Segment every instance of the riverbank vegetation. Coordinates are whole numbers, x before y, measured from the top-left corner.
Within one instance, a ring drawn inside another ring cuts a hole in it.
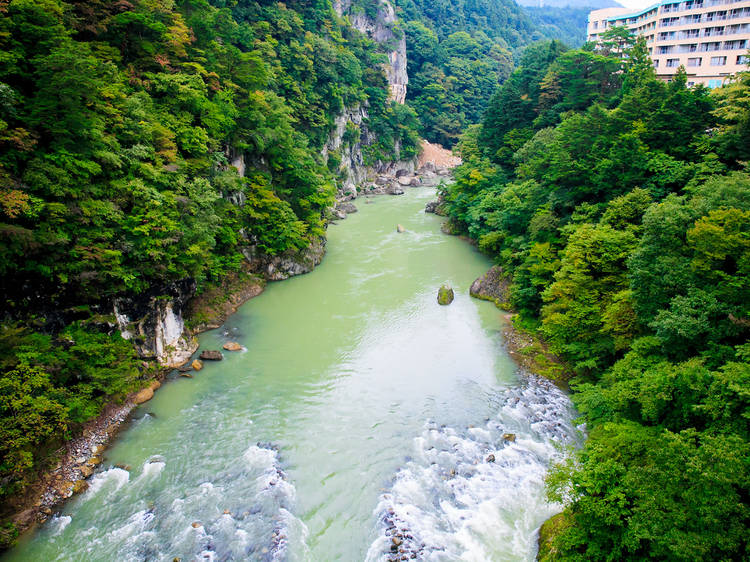
[[[493,96],[481,125],[468,130],[459,144],[464,163],[456,172],[457,183],[444,189],[445,210],[454,228],[471,236],[510,275],[512,304],[574,369],[574,400],[590,435],[584,448],[549,476],[550,497],[567,505],[540,554],[543,560],[696,560],[743,559],[748,553],[750,458],[750,244],[750,74],[712,93],[702,87],[688,87],[683,70],[669,83],[656,79],[643,42],[632,42],[624,59],[618,55],[615,42],[605,51],[567,50],[558,43],[542,43],[527,49],[519,67]]]
[[[116,329],[111,305],[113,298],[137,296],[185,279],[195,279],[199,288],[219,283],[228,273],[240,271],[245,246],[272,255],[298,250],[324,235],[325,211],[333,203],[335,178],[320,153],[342,109],[366,104],[373,140],[362,151],[371,160],[414,157],[419,147],[414,113],[388,100],[388,87],[381,64],[387,60],[382,48],[340,20],[328,2],[238,2],[219,0],[135,0],[112,3],[98,0],[14,0],[0,3],[0,289],[3,315],[0,333],[0,502],[21,492],[52,449],[100,410],[103,404],[138,387],[148,372]]]

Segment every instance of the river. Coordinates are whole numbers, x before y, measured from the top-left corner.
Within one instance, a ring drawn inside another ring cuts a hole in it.
[[[569,401],[555,386],[534,377],[521,376],[502,347],[501,314],[492,304],[468,297],[469,284],[492,264],[462,240],[440,233],[440,218],[423,212],[425,203],[434,197],[434,188],[416,188],[399,197],[383,196],[357,202],[360,212],[329,228],[328,254],[314,273],[269,285],[263,294],[244,305],[222,328],[200,336],[201,349],[219,349],[226,341],[238,341],[247,351],[224,353],[225,360],[207,365],[191,379],[180,378],[168,384],[135,412],[133,422],[106,453],[104,465],[90,480],[90,487],[6,556],[3,561],[259,560],[370,561],[397,559],[486,561],[534,560],[537,528],[560,508],[544,501],[543,480],[548,464],[577,439]],[[455,287],[455,302],[443,308],[436,303],[437,288],[445,281]],[[515,443],[502,438],[504,433],[515,433]],[[393,533],[400,543],[393,554]],[[397,222],[407,229],[397,234]]]

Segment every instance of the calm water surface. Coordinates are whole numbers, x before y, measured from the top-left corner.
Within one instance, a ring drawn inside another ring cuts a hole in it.
[[[314,273],[269,286],[261,296],[249,302],[222,328],[200,336],[201,348],[217,349],[227,341],[238,341],[247,349],[205,366],[193,379],[181,378],[163,387],[152,401],[137,409],[132,425],[107,453],[103,468],[90,480],[92,486],[2,560],[11,561],[273,560],[349,561],[402,559],[441,560],[534,560],[537,528],[559,508],[544,502],[543,480],[547,465],[575,438],[567,397],[547,383],[521,376],[502,348],[500,313],[493,305],[469,298],[469,284],[491,265],[465,242],[440,233],[440,218],[422,212],[435,190],[419,187],[398,198],[385,196],[357,202],[360,212],[329,228],[328,255]],[[444,281],[455,287],[456,300],[447,308],[436,304],[436,290]],[[390,550],[394,528],[405,537],[397,555]],[[515,443],[505,442],[502,433],[516,433]],[[408,230],[397,234],[397,222]]]

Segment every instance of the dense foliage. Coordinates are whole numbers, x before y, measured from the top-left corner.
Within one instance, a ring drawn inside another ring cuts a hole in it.
[[[0,3],[0,289],[4,319],[1,332],[0,395],[0,497],[18,489],[48,444],[97,413],[107,397],[122,395],[139,384],[131,345],[99,330],[113,319],[95,319],[96,305],[121,295],[137,295],[189,278],[205,284],[241,267],[243,246],[253,246],[267,255],[299,250],[324,234],[326,209],[332,204],[336,180],[320,153],[337,117],[346,106],[367,105],[373,142],[364,149],[369,159],[389,159],[399,143],[402,157],[417,153],[414,113],[389,101],[381,48],[339,19],[328,2],[203,0],[14,0]]]
[[[465,163],[457,172],[458,182],[444,191],[445,208],[454,228],[468,234],[512,276],[511,299],[526,325],[536,327],[573,369],[574,400],[590,433],[585,447],[550,477],[551,497],[566,503],[565,520],[546,559],[575,560],[725,560],[746,558],[749,551],[750,411],[750,175],[746,168],[750,147],[750,73],[712,93],[702,87],[688,88],[682,71],[670,84],[656,79],[641,41],[627,49],[627,57],[583,50],[565,51],[553,42],[528,49],[519,67],[493,97],[481,126],[472,128],[459,144]]]

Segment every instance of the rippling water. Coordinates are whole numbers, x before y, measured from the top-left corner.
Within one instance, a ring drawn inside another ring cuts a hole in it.
[[[543,481],[548,464],[578,439],[567,397],[547,382],[520,375],[502,348],[500,314],[494,306],[468,297],[469,284],[489,267],[487,260],[459,239],[439,233],[440,218],[421,212],[435,192],[419,187],[400,197],[380,197],[357,203],[361,211],[329,229],[329,253],[314,273],[270,286],[264,294],[245,305],[223,328],[200,336],[202,348],[217,349],[226,341],[239,341],[248,351],[225,354],[225,361],[209,364],[192,379],[176,379],[136,412],[136,419],[108,452],[88,491],[70,502],[3,560],[193,560],[334,561],[423,559],[428,560],[532,560],[536,552],[536,530],[557,508],[544,502]],[[456,289],[456,300],[446,308],[436,304],[436,289],[446,281]],[[404,224],[408,232],[396,233],[396,223]]]

